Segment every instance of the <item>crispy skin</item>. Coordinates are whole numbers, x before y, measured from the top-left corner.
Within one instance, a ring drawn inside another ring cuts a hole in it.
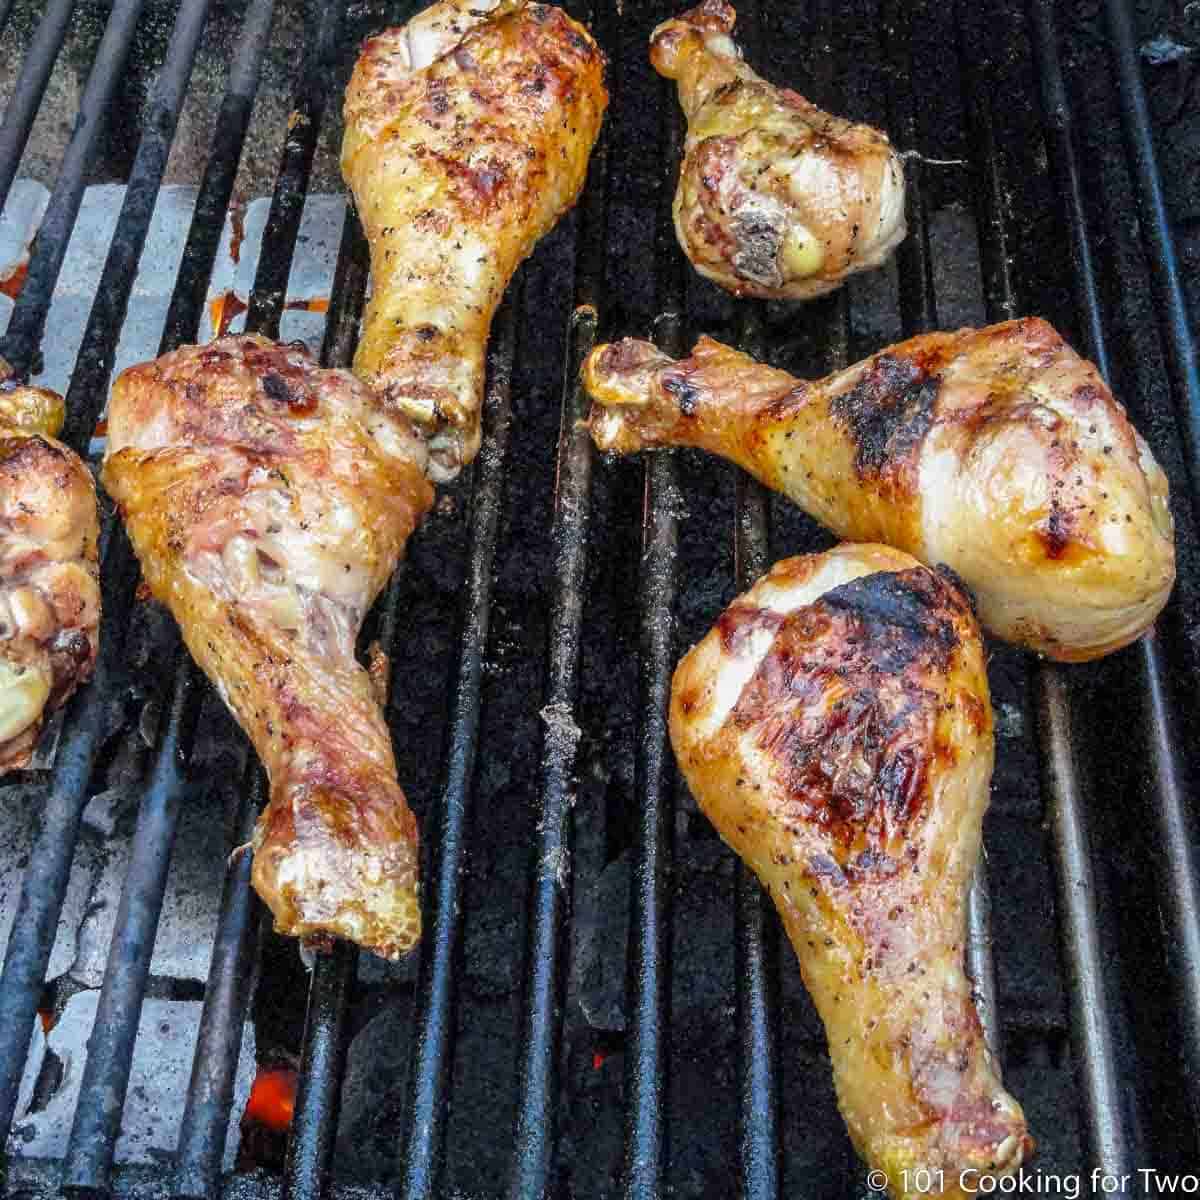
[[[0,773],[28,766],[47,713],[65,702],[92,675],[97,651],[101,600],[98,577],[98,523],[95,487],[90,471],[74,452],[54,438],[63,422],[63,398],[48,390],[14,385],[0,382]],[[0,360],[0,374],[8,375],[8,367]]]
[[[281,346],[257,336],[230,336],[203,347],[188,347],[123,372],[113,390],[103,482],[121,510],[150,589],[175,615],[189,649],[248,734],[270,777],[270,801],[255,830],[253,883],[274,914],[276,929],[295,936],[341,936],[389,958],[405,953],[419,938],[417,826],[396,778],[390,738],[369,675],[354,657],[360,623],[399,559],[407,539],[432,501],[422,440],[403,415],[386,411],[377,395],[345,371],[319,369],[303,347]]]
[[[1093,366],[1073,352],[1044,320],[1024,319],[980,329],[918,336],[818,382],[803,382],[704,337],[687,360],[675,363],[646,342],[627,341],[597,348],[584,366],[584,382],[597,402],[589,421],[598,446],[622,452],[665,445],[697,445],[730,459],[794,501],[844,539],[886,542],[931,565],[946,564],[973,589],[983,625],[1001,637],[1063,662],[1098,658],[1135,640],[1152,624],[1168,598],[1176,572],[1167,478]]]
[[[1019,1104],[1005,1092],[984,1040],[964,968],[965,896],[979,849],[993,760],[992,718],[980,634],[966,598],[954,583],[894,549],[865,543],[783,561],[729,607],[709,634],[683,658],[673,680],[669,730],[677,760],[698,803],[726,841],[753,869],[774,900],[827,1033],[839,1103],[855,1147],[872,1167],[886,1171],[899,1198],[904,1169],[944,1170],[947,1195],[961,1196],[960,1173],[969,1169],[997,1175],[1015,1171],[1034,1149]]]
[[[582,187],[607,101],[602,56],[587,31],[555,7],[516,0],[441,0],[401,28],[389,30],[366,41],[346,94],[342,165],[370,244],[373,288],[353,369],[432,434],[430,475],[439,481],[451,478],[478,453],[486,342],[494,312],[516,267],[574,203]]]
[[[678,81],[679,100],[688,118],[688,131],[673,209],[678,242],[699,272],[737,296],[804,300],[835,290],[852,273],[880,266],[905,235],[903,166],[883,132],[825,113],[796,92],[771,86],[746,65],[731,37],[737,14],[724,0],[705,0],[699,6],[659,26],[651,36],[651,61],[660,74]]]

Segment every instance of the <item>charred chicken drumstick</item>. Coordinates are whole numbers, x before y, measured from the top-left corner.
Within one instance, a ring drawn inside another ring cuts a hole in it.
[[[974,1193],[980,1176],[1014,1172],[1034,1149],[1020,1106],[1005,1091],[983,1036],[964,965],[966,892],[979,852],[993,760],[993,733],[983,647],[968,601],[954,582],[887,547],[862,543],[781,562],[726,610],[713,630],[684,657],[673,677],[669,733],[678,763],[698,803],[726,841],[756,873],[777,907],[828,1037],[839,1104],[856,1149],[872,1167],[886,1173],[894,1196],[919,1195],[913,1170],[926,1167],[952,1197]]]
[[[377,395],[346,371],[320,369],[303,348],[280,346],[258,336],[230,336],[203,347],[188,347],[123,372],[112,391],[103,482],[121,510],[150,589],[174,613],[189,649],[250,737],[270,777],[270,801],[255,830],[253,880],[281,932],[298,936],[347,938],[383,956],[398,957],[419,939],[417,827],[396,777],[391,741],[368,674],[355,659],[355,635],[433,496],[425,475],[426,447],[405,415],[386,409]]]
[[[903,167],[884,133],[824,112],[794,91],[773,87],[746,65],[731,37],[736,11],[723,0],[707,1],[658,27],[651,36],[651,61],[660,74],[678,81],[679,98],[689,125],[673,209],[679,243],[698,271],[735,295],[804,300],[836,289],[852,273],[879,266],[905,236]]]
[[[98,523],[95,486],[88,468],[73,451],[55,439],[64,419],[62,399],[53,392],[0,382],[0,773],[27,767],[47,713],[65,702],[78,686],[91,677],[97,652],[100,605],[98,574]],[[8,375],[8,367],[0,361],[0,374]]]
[[[518,0],[441,0],[403,26],[367,40],[346,93],[342,169],[356,202],[370,248],[373,285],[353,369],[431,434],[430,476],[449,480],[478,453],[486,341],[494,313],[515,268],[577,199],[606,105],[602,55],[586,30],[555,7]]]
[[[597,402],[589,421],[597,445],[621,452],[670,444],[702,447],[728,458],[787,496],[844,539],[888,543],[930,565],[947,564],[975,592],[982,624],[1000,637],[1063,661],[1095,659],[1134,640],[1149,627],[1165,603],[1175,578],[1173,530],[1165,475],[1093,366],[1074,353],[1044,320],[1022,319],[981,329],[921,335],[817,382],[803,382],[704,337],[686,361],[672,361],[647,342],[627,341],[597,348],[584,366],[585,383]]]

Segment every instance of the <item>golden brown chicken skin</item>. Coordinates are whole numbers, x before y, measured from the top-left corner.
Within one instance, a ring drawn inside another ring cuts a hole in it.
[[[993,762],[993,732],[983,646],[968,600],[954,581],[885,546],[861,544],[782,561],[724,612],[713,630],[684,657],[673,677],[669,732],[678,763],[696,800],[728,844],[754,870],[776,905],[827,1033],[839,1105],[855,1147],[871,1167],[885,1173],[896,1198],[919,1195],[918,1183],[942,1180],[945,1196],[975,1194],[980,1176],[1014,1172],[1034,1150],[1020,1106],[1004,1089],[983,1035],[964,968],[965,896],[978,854]]]
[[[675,80],[689,126],[673,209],[678,242],[699,272],[737,296],[804,300],[835,290],[852,273],[880,266],[905,235],[903,166],[884,133],[824,112],[794,91],[770,85],[745,64],[731,37],[737,14],[724,0],[705,0],[699,6],[659,26],[651,36],[651,61],[660,74]]]
[[[6,382],[0,383],[0,773],[28,767],[47,714],[65,702],[91,676],[97,652],[101,601],[98,576],[98,522],[95,487],[90,471],[77,455],[54,437],[63,425],[63,401],[56,393]],[[8,366],[0,361],[0,375],[8,376]]]
[[[450,479],[478,453],[486,344],[494,312],[516,267],[574,203],[582,187],[607,101],[602,56],[588,32],[556,7],[517,0],[442,0],[401,28],[389,30],[366,41],[346,94],[342,170],[355,199],[371,250],[372,289],[353,369],[431,434],[430,475],[437,480]]]
[[[403,414],[393,412],[348,371],[320,369],[302,346],[281,346],[257,336],[229,336],[202,347],[187,347],[122,373],[112,392],[103,482],[119,506],[150,588],[178,620],[188,648],[248,733],[270,777],[270,800],[255,830],[253,880],[283,934],[346,938],[386,957],[400,956],[420,938],[417,826],[396,778],[392,746],[370,676],[354,657],[359,624],[403,553],[406,541],[431,502],[423,441]]]
[[[803,382],[704,337],[687,360],[673,361],[647,342],[627,341],[597,348],[584,366],[584,382],[597,402],[589,420],[596,445],[624,453],[648,446],[696,445],[728,458],[791,499],[844,539],[886,542],[931,565],[947,564],[974,591],[983,625],[1000,637],[1064,662],[1096,658],[1132,642],[1152,624],[1168,598],[1175,576],[1173,529],[1165,475],[1092,364],[1079,357],[1044,320],[1022,319],[985,328],[919,336],[817,382]]]

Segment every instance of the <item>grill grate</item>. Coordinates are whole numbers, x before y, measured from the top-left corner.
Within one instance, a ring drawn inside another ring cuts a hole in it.
[[[1184,555],[1180,591],[1158,633],[1093,671],[1035,664],[1030,670],[1087,1166],[1135,1178],[1151,1145],[1128,1032],[1145,1027],[1122,985],[1144,968],[1114,958],[1132,936],[1102,898],[1111,873],[1099,849],[1114,828],[1088,757],[1094,689],[1120,688],[1130,752],[1146,768],[1128,778],[1154,859],[1151,906],[1161,914],[1165,977],[1179,1040],[1177,1069],[1192,1130],[1200,1123],[1200,924],[1185,731],[1195,678],[1177,667],[1195,587]],[[1067,331],[1106,375],[1144,377],[1154,362],[1122,368],[1113,349],[1123,338],[1089,201],[1089,173],[1064,74],[1053,0],[1028,0],[1025,29],[998,21],[1003,4],[814,3],[804,8],[827,52],[814,60],[814,95],[837,110],[839,57],[849,23],[884,49],[880,112],[862,113],[907,147],[921,143],[922,109],[945,81],[929,70],[931,30],[944,35],[961,65],[963,142],[970,154],[983,296],[989,321],[1039,310]],[[572,229],[574,253],[551,534],[553,570],[516,1072],[513,1151],[503,1188],[514,1200],[569,1191],[556,1147],[563,1133],[564,1004],[572,913],[574,813],[595,466],[577,370],[601,333],[615,334],[608,268],[610,175],[617,171],[622,85],[651,21],[623,19],[619,0],[566,3],[614,55],[612,107]],[[444,1196],[468,852],[498,565],[518,418],[513,382],[529,316],[518,280],[492,331],[483,448],[463,487],[471,506],[443,774],[424,827],[426,923],[415,988],[413,1038],[396,1154],[404,1200]],[[642,542],[634,627],[639,669],[631,876],[621,1194],[641,1200],[670,1192],[668,1067],[674,855],[679,805],[665,722],[686,558],[683,456],[659,453],[643,462]],[[61,1182],[92,1193],[114,1188],[113,1156],[199,712],[207,688],[173,634],[164,711],[144,768],[144,795]],[[0,977],[0,1125],[9,1129],[91,780],[102,756],[138,571],[122,528],[108,513],[103,534],[104,633],[95,681],[72,701]],[[1104,9],[1157,323],[1175,414],[1132,410],[1143,429],[1154,419],[1172,442],[1182,544],[1191,537],[1200,435],[1200,380],[1128,6],[1107,0]],[[85,452],[99,413],[156,198],[210,9],[210,0],[181,0],[71,384],[65,441]],[[253,987],[260,921],[245,853],[229,862],[174,1174],[162,1192],[200,1200],[222,1192],[221,1166],[242,1033]],[[738,1188],[753,1200],[778,1197],[789,1179],[783,1118],[780,956],[776,921],[754,879],[738,866],[733,888]],[[33,371],[66,248],[145,1],[115,0],[80,105],[81,120],[68,148],[1,351],[22,375]],[[276,337],[314,157],[346,43],[347,6],[309,0],[306,44],[247,316],[247,327]],[[248,3],[162,339],[163,352],[196,338],[275,15],[273,0]],[[325,1195],[336,1135],[359,954],[344,944],[317,959],[310,981],[300,1080],[281,1190],[294,1200]],[[668,212],[683,129],[671,85],[661,84],[661,202],[655,229],[655,340],[671,354],[685,351],[704,307],[675,245]],[[931,168],[909,163],[909,236],[897,253],[897,309],[905,336],[939,326],[930,218]],[[37,28],[0,131],[0,203],[7,196],[75,5],[53,1]],[[331,366],[350,361],[367,278],[366,245],[350,218],[340,248],[322,357]],[[734,573],[739,591],[761,574],[772,555],[773,500],[746,476],[731,477]],[[971,889],[968,957],[989,1042],[1004,1056],[1005,1013],[998,1001],[986,870]],[[846,291],[804,313],[829,370],[852,358],[851,311]],[[781,321],[770,305],[738,305],[735,332],[743,350],[768,358]],[[1071,270],[1022,261],[1036,224],[1059,223]],[[403,569],[380,603],[377,634],[392,647],[405,629]],[[236,816],[238,843],[247,841],[265,791],[261,770],[249,763]],[[752,62],[762,63],[770,6],[746,0],[739,23]],[[1042,114],[1017,112],[1004,88],[1025,77],[1039,89]],[[1047,151],[1047,180],[1023,180],[1029,128]],[[1007,50],[1027,32],[1032,65],[1026,74]]]

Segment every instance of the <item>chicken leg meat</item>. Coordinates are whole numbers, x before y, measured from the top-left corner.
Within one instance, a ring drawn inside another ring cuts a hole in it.
[[[1004,1089],[981,1029],[964,966],[966,892],[978,856],[993,762],[993,731],[982,641],[967,599],[955,582],[888,547],[862,543],[781,562],[723,613],[715,628],[684,657],[673,677],[669,733],[677,760],[697,802],[729,845],[753,869],[775,903],[828,1037],[839,1105],[856,1149],[901,1200],[932,1190],[954,1197],[978,1194],[981,1177],[1013,1173],[1034,1150],[1020,1106]]]
[[[417,826],[396,778],[391,741],[369,675],[354,656],[361,621],[402,555],[407,539],[432,501],[424,441],[405,415],[386,409],[378,396],[347,371],[320,369],[301,346],[281,346],[257,336],[230,336],[201,347],[187,347],[122,373],[112,391],[103,482],[121,509],[147,583],[178,620],[187,646],[250,737],[270,777],[270,800],[255,829],[253,881],[283,933],[314,938],[343,937],[388,958],[400,956],[419,939]]]
[[[487,338],[495,310],[516,267],[577,199],[607,102],[601,53],[587,31],[556,7],[519,0],[440,0],[403,26],[367,40],[346,93],[342,169],[356,202],[371,251],[372,291],[353,369],[430,434],[430,476],[439,481],[450,479],[477,454]]]
[[[64,416],[61,396],[43,389],[19,386],[6,380],[0,384],[0,773],[28,767],[47,713],[62,704],[92,673],[97,653],[100,604],[98,561],[99,531],[95,487],[90,471],[73,451],[56,440]],[[10,374],[0,359],[0,376]]]
[[[903,166],[884,133],[825,112],[794,91],[771,86],[745,64],[731,36],[737,14],[725,0],[705,0],[699,6],[657,27],[651,37],[651,60],[658,73],[676,81],[688,128],[673,211],[679,244],[699,272],[737,296],[805,300],[833,291],[852,273],[880,266],[905,235]]]
[[[888,543],[931,565],[946,564],[974,591],[983,626],[1003,638],[1063,661],[1097,658],[1134,640],[1148,628],[1167,601],[1176,571],[1167,477],[1093,366],[1074,353],[1045,321],[1025,318],[981,329],[921,335],[817,382],[800,381],[705,337],[688,360],[674,362],[648,343],[629,340],[597,348],[585,363],[584,382],[597,403],[589,419],[599,447],[626,453],[643,447],[690,445],[719,453],[793,500],[843,539]]]

